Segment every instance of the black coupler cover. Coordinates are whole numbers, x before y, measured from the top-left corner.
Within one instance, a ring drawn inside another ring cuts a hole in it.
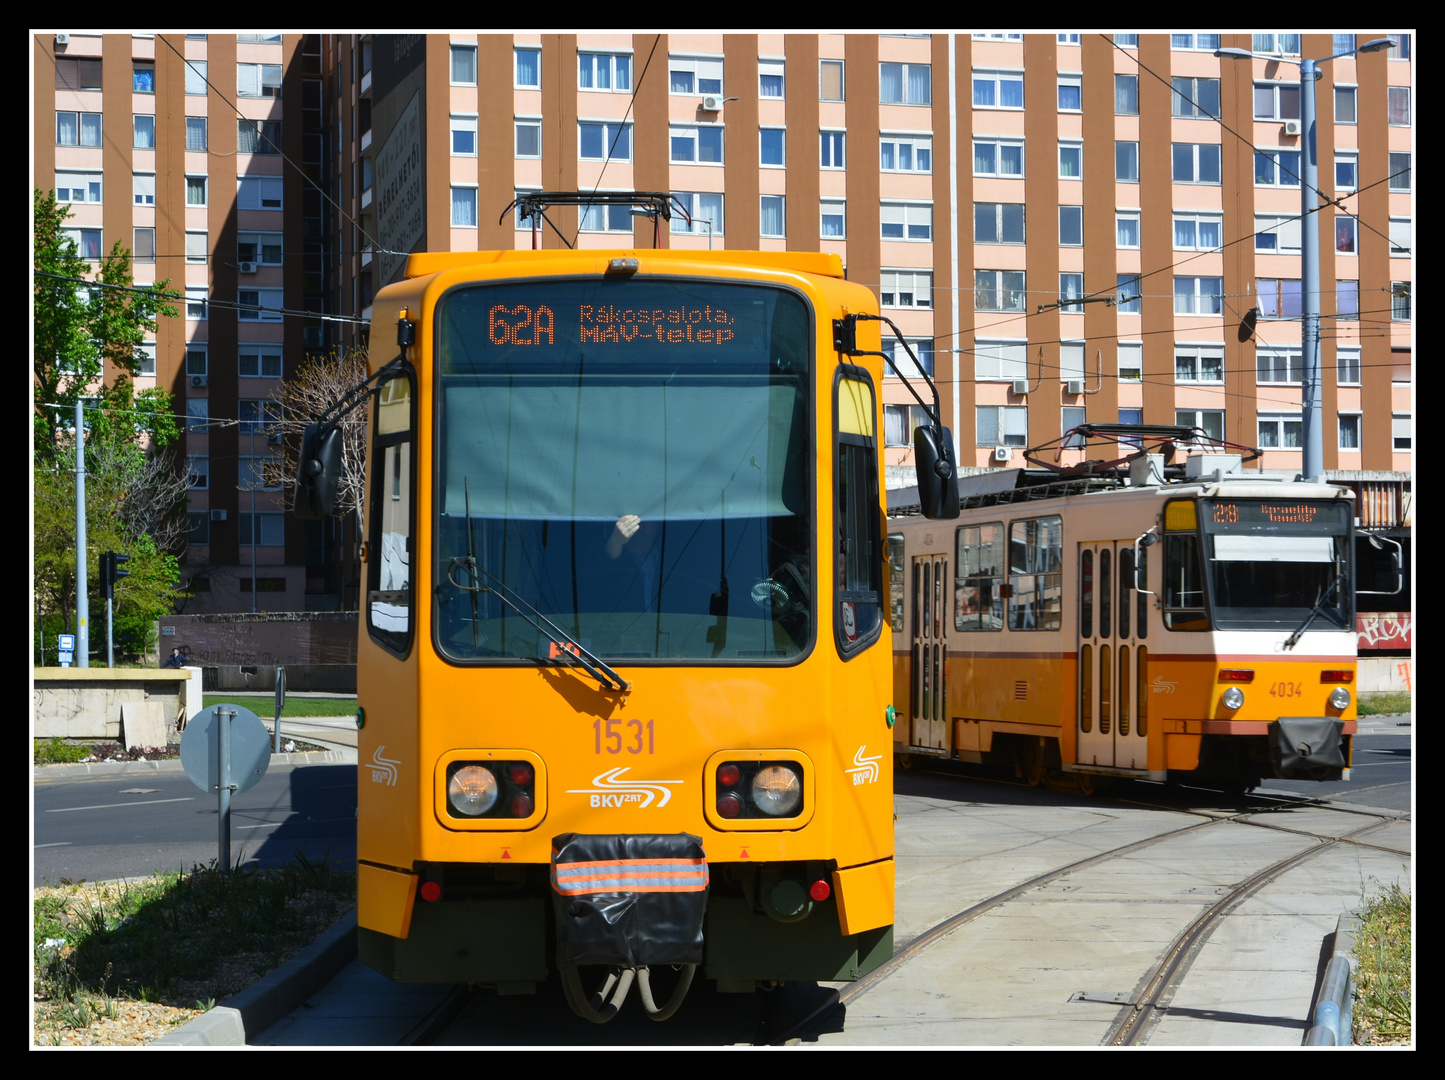
[[[1341,719],[1327,717],[1284,717],[1270,724],[1269,735],[1271,755],[1278,777],[1285,778],[1322,769],[1343,769],[1345,765],[1342,735],[1344,723]]]
[[[703,952],[703,921],[707,897],[708,867],[700,838],[689,835],[592,835],[569,833],[553,839],[552,882],[558,935],[557,966],[604,965],[633,968],[642,966],[701,963]]]

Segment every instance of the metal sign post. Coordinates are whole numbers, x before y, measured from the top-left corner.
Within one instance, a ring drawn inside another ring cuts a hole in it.
[[[270,750],[264,724],[249,710],[235,704],[221,704],[206,709],[192,717],[182,736],[180,750],[182,763],[189,778],[203,791],[217,793],[218,821],[218,861],[223,870],[230,871],[230,825],[232,796],[247,790],[260,780],[269,766]]]
[[[273,743],[272,754],[280,753],[281,717],[285,701],[287,681],[284,666],[278,666],[276,674],[275,697],[275,715],[273,729]]]

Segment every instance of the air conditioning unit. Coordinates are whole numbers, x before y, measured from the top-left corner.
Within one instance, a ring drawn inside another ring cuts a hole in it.
[[[717,112],[722,110],[724,99],[721,95],[705,95],[702,99],[701,109],[705,112]]]
[[[1082,395],[1085,391],[1085,380],[1081,379],[1071,379],[1066,381],[1066,393],[1072,395]]]
[[[56,46],[68,46],[70,42],[70,34],[66,33],[56,33],[54,41]]]
[[[191,376],[190,385],[195,388],[205,388],[208,383],[208,376],[200,375]]]
[[[992,456],[992,460],[996,462],[1003,463],[1011,461],[1012,453],[1012,448],[1007,446],[999,446],[994,448]]]
[[[241,274],[256,274],[258,263],[244,261],[238,263],[238,269]]]
[[[1012,381],[1011,391],[1014,395],[1023,396],[1028,394],[1029,390],[1029,383],[1027,379],[1016,379]]]
[[[283,441],[283,434],[279,432],[269,432],[267,435],[267,441],[268,445],[280,445]]]
[[[1283,124],[1285,136],[1300,136],[1303,132],[1303,128],[1302,121],[1298,119],[1286,119]]]
[[[227,509],[212,509],[210,512],[210,520],[213,521],[223,522],[227,520]]]

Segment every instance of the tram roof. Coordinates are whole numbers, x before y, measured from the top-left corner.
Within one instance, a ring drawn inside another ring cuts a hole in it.
[[[638,259],[644,270],[670,268],[670,264],[702,264],[721,268],[730,266],[749,269],[775,269],[840,279],[844,277],[841,257],[837,254],[789,251],[658,249],[522,249],[488,251],[415,253],[409,256],[406,268],[406,278],[417,278],[444,271],[482,266],[544,264],[575,266],[575,273],[604,273],[613,258]]]

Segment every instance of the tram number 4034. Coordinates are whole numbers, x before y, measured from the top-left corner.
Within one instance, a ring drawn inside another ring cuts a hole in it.
[[[594,720],[595,753],[619,754],[624,752],[635,755],[644,754],[651,755],[655,752],[654,731],[654,721],[635,719],[623,721],[620,717]]]
[[[1269,691],[1270,696],[1274,696],[1278,698],[1303,697],[1303,683],[1283,681],[1272,685]]]

